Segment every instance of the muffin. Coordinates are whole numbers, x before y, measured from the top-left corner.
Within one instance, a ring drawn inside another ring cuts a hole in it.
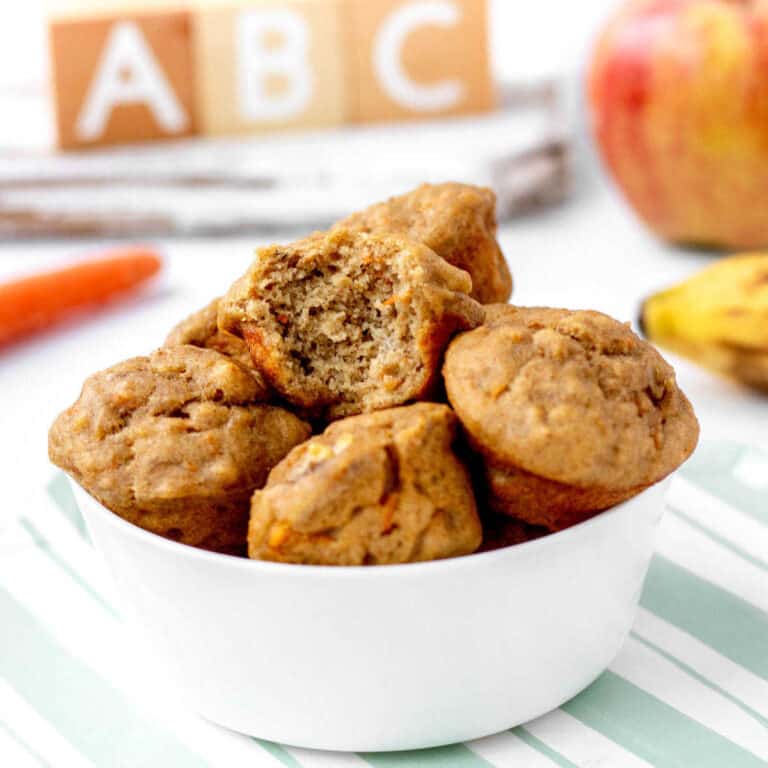
[[[517,545],[540,538],[551,532],[545,527],[530,524],[503,513],[495,513],[486,509],[481,518],[483,533],[483,538],[478,552],[486,552]]]
[[[266,486],[253,495],[248,540],[249,557],[293,563],[337,565],[367,565],[400,563],[438,559],[471,553],[480,545],[482,532],[467,471],[452,450],[457,420],[447,405],[419,403],[343,419],[330,425],[324,433],[297,447],[271,472]]]
[[[78,401],[57,418],[49,431],[49,454],[51,461],[63,469],[106,507],[130,522],[164,537],[197,547],[232,554],[245,554],[249,501],[254,490],[264,484],[270,471],[293,447],[310,436],[310,427],[288,411],[261,402],[268,393],[258,379],[239,363],[215,351],[186,345],[161,349],[149,356],[130,359],[87,378]]]
[[[506,302],[511,294],[512,280],[506,261],[496,241],[495,194],[491,189],[456,183],[423,184],[408,193],[371,206],[342,220],[338,226],[370,233],[395,233],[423,243],[451,264],[468,272],[472,280],[472,291],[470,295],[481,303]]]
[[[698,439],[698,424],[690,403],[677,386],[673,370],[652,346],[641,340],[626,325],[595,311],[499,306],[488,308],[484,325],[453,340],[446,354],[444,373],[446,391],[472,446],[480,454],[484,488],[490,508],[551,530],[560,530],[630,497],[669,474],[691,454]]]
[[[164,346],[170,346],[191,345],[196,347],[212,349],[234,359],[250,368],[252,364],[248,347],[242,339],[218,328],[217,319],[220,298],[216,298],[206,306],[190,315],[175,326],[171,331],[164,342]]]
[[[246,339],[254,364],[271,387],[290,403],[308,413],[330,419],[386,408],[429,397],[439,379],[439,368],[444,349],[454,332],[478,326],[484,315],[482,306],[468,296],[472,283],[467,273],[450,265],[424,245],[393,235],[365,234],[338,228],[330,233],[320,233],[291,245],[262,248],[249,271],[234,284],[219,306],[219,328]]]

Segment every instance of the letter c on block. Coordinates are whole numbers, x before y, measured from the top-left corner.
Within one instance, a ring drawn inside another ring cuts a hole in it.
[[[434,112],[454,107],[461,101],[464,91],[462,83],[454,79],[447,79],[431,85],[420,84],[412,80],[404,70],[401,59],[402,48],[408,35],[418,27],[435,25],[445,27],[455,26],[459,22],[460,14],[456,4],[447,0],[426,0],[411,3],[396,10],[386,18],[375,38],[373,49],[373,67],[380,84],[391,98],[401,106],[415,111]]]

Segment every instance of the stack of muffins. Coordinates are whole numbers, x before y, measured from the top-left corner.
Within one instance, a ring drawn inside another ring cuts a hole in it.
[[[221,297],[178,325],[159,350],[89,377],[77,402],[58,417],[49,435],[49,457],[111,511],[146,529],[192,546],[260,559],[305,564],[366,565],[432,560],[514,544],[573,525],[632,496],[666,476],[692,453],[699,433],[696,419],[667,362],[626,326],[598,312],[508,306],[512,280],[496,240],[495,201],[492,191],[459,184],[426,185],[350,216],[329,230],[288,245],[261,249],[249,270]]]

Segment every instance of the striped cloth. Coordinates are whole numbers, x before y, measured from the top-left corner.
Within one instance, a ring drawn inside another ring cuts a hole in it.
[[[0,530],[0,765],[6,768],[29,766],[166,768],[290,766],[296,768],[372,766],[376,768],[477,768],[481,766],[619,768],[748,768],[768,765],[768,452],[736,444],[704,443],[673,481],[656,554],[652,562],[632,633],[615,662],[592,686],[559,709],[521,727],[469,743],[406,753],[342,754],[292,748],[235,734],[201,720],[159,683],[152,659],[140,657],[132,646],[131,635],[114,604],[109,579],[91,545],[65,478],[58,474],[20,516]]]

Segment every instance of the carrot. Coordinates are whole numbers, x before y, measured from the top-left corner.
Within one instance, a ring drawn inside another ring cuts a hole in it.
[[[156,253],[146,249],[135,247],[108,251],[104,258],[82,262],[66,268],[0,284],[0,345],[7,344],[27,335],[50,327],[76,311],[101,305],[136,287],[158,272],[162,262]]]

